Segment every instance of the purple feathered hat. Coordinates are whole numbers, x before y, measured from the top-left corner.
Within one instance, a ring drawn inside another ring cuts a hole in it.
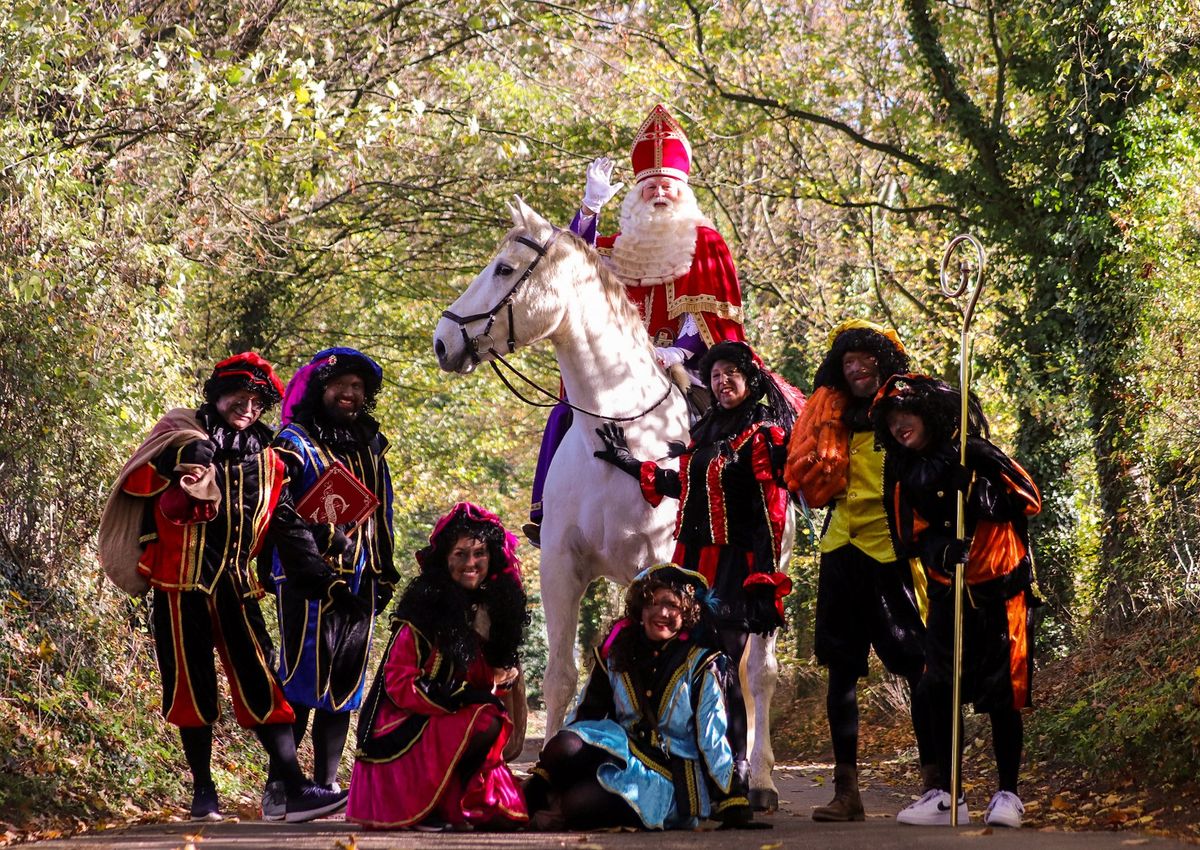
[[[293,421],[296,409],[304,397],[314,377],[324,385],[336,376],[347,373],[359,374],[365,382],[368,407],[382,385],[382,369],[378,363],[364,353],[350,347],[333,347],[323,350],[315,355],[309,363],[297,370],[290,380],[284,393],[281,415],[281,426]]]

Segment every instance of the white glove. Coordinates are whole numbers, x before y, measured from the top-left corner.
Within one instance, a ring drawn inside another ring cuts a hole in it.
[[[583,198],[583,206],[595,215],[623,187],[623,183],[611,184],[611,176],[614,164],[610,158],[602,156],[593,160],[587,168],[585,192]]]
[[[664,369],[669,369],[672,365],[682,364],[692,353],[686,349],[681,347],[664,346],[655,348],[655,355],[659,363]]]

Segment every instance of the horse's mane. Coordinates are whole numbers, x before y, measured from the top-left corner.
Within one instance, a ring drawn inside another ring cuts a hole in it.
[[[586,261],[600,280],[604,294],[614,312],[627,327],[631,328],[636,335],[644,336],[647,347],[652,347],[649,337],[636,307],[628,297],[625,286],[613,271],[604,264],[596,249],[580,236],[568,230],[561,230],[551,248],[550,254],[564,244],[564,240],[569,241],[572,249],[582,253]],[[512,241],[519,232],[523,231],[528,234],[528,228],[512,228],[505,241]],[[547,260],[554,263],[554,258],[548,255]]]

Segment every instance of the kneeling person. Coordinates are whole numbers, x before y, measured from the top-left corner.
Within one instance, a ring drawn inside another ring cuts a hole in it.
[[[432,831],[469,827],[507,829],[527,821],[524,800],[501,754],[514,728],[499,696],[517,679],[518,652],[528,618],[515,549],[517,542],[493,513],[462,501],[436,523],[428,546],[416,553],[421,572],[408,586],[394,609],[391,639],[360,716],[347,819],[375,829],[413,828]]]

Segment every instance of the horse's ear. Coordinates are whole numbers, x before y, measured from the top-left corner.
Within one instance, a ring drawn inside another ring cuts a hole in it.
[[[513,201],[506,204],[512,218],[514,227],[524,227],[524,218],[521,207],[525,206],[520,196],[514,195]]]
[[[526,204],[519,195],[513,197],[522,218],[519,222],[514,214],[514,222],[519,226],[523,226],[532,233],[536,234],[553,229],[551,223]]]

